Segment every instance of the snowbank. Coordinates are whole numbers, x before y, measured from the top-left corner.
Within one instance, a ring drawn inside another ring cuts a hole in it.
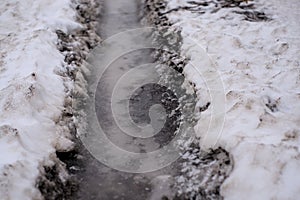
[[[57,48],[58,37],[55,30],[61,30],[67,33],[78,29],[82,26],[76,22],[76,13],[69,0],[42,0],[38,1],[4,0],[0,6],[0,108],[0,196],[2,200],[13,199],[41,199],[42,197],[36,186],[36,180],[43,170],[41,166],[52,165],[56,158],[56,150],[68,151],[74,145],[70,140],[69,129],[61,123],[61,116],[67,94],[72,88],[72,81],[67,75],[64,61],[65,57]]]
[[[235,1],[227,5],[227,0],[209,1],[167,0],[166,15],[174,26],[182,28],[183,44],[181,50],[183,55],[189,57],[196,67],[189,65],[185,67],[184,72],[188,80],[195,83],[199,99],[198,106],[202,106],[212,101],[207,110],[201,112],[201,118],[195,128],[198,135],[201,139],[202,146],[208,148],[213,146],[217,139],[212,136],[205,140],[206,128],[210,122],[214,105],[204,79],[197,73],[197,68],[207,67],[208,72],[215,66],[223,82],[225,98],[225,122],[219,139],[215,148],[220,146],[231,153],[235,164],[232,172],[221,188],[221,194],[227,199],[298,199],[300,192],[300,155],[299,151],[300,143],[300,69],[299,64],[300,48],[298,35],[300,30],[299,15],[300,2],[296,0],[283,2],[278,0],[257,0],[246,3],[239,3]],[[210,66],[203,58],[203,54],[194,47],[195,43],[201,46],[214,63]]]

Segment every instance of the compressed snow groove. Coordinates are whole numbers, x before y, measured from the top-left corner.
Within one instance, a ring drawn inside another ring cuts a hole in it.
[[[79,142],[77,138],[76,122],[77,120],[74,112],[73,103],[74,96],[84,96],[87,94],[78,94],[78,87],[82,87],[80,91],[85,91],[85,79],[81,77],[86,73],[85,64],[89,51],[99,43],[100,37],[96,34],[97,18],[100,8],[98,1],[90,0],[73,0],[73,7],[75,7],[77,15],[77,20],[83,27],[76,31],[70,33],[66,33],[61,30],[55,30],[58,37],[57,49],[65,56],[64,60],[66,71],[66,75],[71,78],[76,89],[72,88],[72,90],[67,93],[68,95],[65,100],[63,113],[61,119],[68,127],[72,135],[72,140],[75,144],[74,148],[68,150],[68,151],[57,149],[56,154],[58,158],[54,166],[45,166],[42,170],[42,175],[38,180],[37,184],[44,198],[49,200],[60,199],[69,199],[78,188],[78,184],[75,177],[69,176],[65,178],[61,175],[61,171],[63,171],[67,174],[72,175],[72,166],[70,166],[68,162],[71,156],[76,161],[76,151]]]
[[[220,193],[220,188],[222,184],[228,176],[231,171],[233,166],[233,162],[228,152],[221,148],[213,150],[205,151],[201,150],[200,145],[196,140],[192,142],[189,140],[187,141],[179,141],[179,145],[181,150],[181,173],[175,179],[175,183],[173,189],[175,193],[175,199],[191,199],[195,200],[206,199],[223,199]],[[181,29],[173,26],[166,15],[169,11],[166,11],[166,1],[159,1],[145,0],[144,3],[145,6],[143,11],[145,16],[144,20],[147,23],[156,27],[158,35],[163,35],[164,41],[158,41],[157,38],[161,39],[163,37],[154,37],[154,42],[168,45],[160,46],[160,49],[155,52],[155,56],[158,60],[158,62],[167,65],[185,76],[184,68],[188,61],[188,58],[181,53],[182,40]],[[207,102],[206,104],[198,107],[198,112],[203,112],[209,108],[211,102]],[[189,84],[196,94],[195,84],[188,80]],[[196,121],[195,117],[192,117],[191,121]],[[179,8],[183,10],[188,8]]]

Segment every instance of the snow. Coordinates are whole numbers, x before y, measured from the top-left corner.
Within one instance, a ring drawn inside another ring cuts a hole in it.
[[[257,0],[248,2],[264,13],[272,20],[262,21],[246,21],[241,8],[222,8],[212,13],[215,7],[211,4],[202,7],[200,11],[179,10],[171,12],[167,15],[174,25],[182,29],[183,45],[181,50],[183,55],[189,57],[196,68],[191,65],[186,66],[184,72],[187,78],[196,84],[199,101],[199,107],[211,102],[211,106],[201,113],[201,118],[195,128],[196,132],[201,139],[202,147],[207,148],[220,146],[230,152],[234,161],[234,169],[222,186],[221,193],[226,199],[296,199],[300,193],[300,156],[299,152],[300,140],[300,104],[299,33],[300,29],[299,14],[300,0],[291,0],[284,2],[277,0]],[[68,139],[69,133],[66,127],[60,122],[67,90],[71,90],[72,82],[65,74],[64,57],[57,49],[56,44],[58,40],[55,31],[59,29],[67,33],[82,27],[75,21],[76,14],[71,5],[71,0],[43,0],[37,1],[3,0],[0,6],[0,146],[0,199],[41,199],[42,197],[36,186],[36,181],[41,172],[41,166],[53,164],[56,149],[65,150],[72,148],[72,142]],[[216,103],[222,102],[222,92],[224,92],[224,112],[217,113],[216,125],[221,123],[222,127],[221,135],[207,135],[206,129],[216,111],[215,108],[223,108]],[[207,75],[216,69],[221,78],[222,86],[214,89],[221,95],[213,96],[207,87],[210,83],[198,74]],[[187,0],[168,0],[167,10],[185,5],[190,6]],[[219,102],[211,97],[219,97]],[[202,48],[194,47],[195,43]],[[222,115],[226,120],[222,123]],[[212,2],[223,2],[214,0]]]
[[[72,87],[71,80],[67,77],[62,75],[66,71],[64,67],[64,56],[57,49],[56,44],[58,40],[55,31],[59,29],[67,33],[82,27],[76,21],[76,12],[71,6],[71,0],[42,0],[38,1],[4,0],[0,6],[0,101],[0,196],[2,200],[13,199],[41,199],[42,197],[36,186],[36,181],[41,172],[41,167],[45,165],[53,165],[56,149],[67,150],[71,148],[73,144],[68,138],[70,133],[60,122],[66,94],[67,87]]]
[[[223,1],[207,1],[209,6],[203,6],[197,11],[184,9],[174,10],[166,15],[174,26],[181,28],[183,38],[182,55],[190,58],[192,62],[185,67],[184,72],[188,80],[195,83],[199,100],[198,107],[202,106],[209,102],[213,103],[208,109],[201,113],[201,117],[195,129],[203,148],[207,149],[211,147],[216,148],[220,146],[232,154],[234,162],[234,169],[221,188],[221,194],[226,199],[297,199],[300,192],[300,156],[299,152],[300,142],[300,73],[299,62],[300,48],[299,44],[300,40],[298,35],[300,30],[299,14],[300,2],[296,0],[292,0],[284,2],[277,0],[255,0],[248,3],[242,3],[243,6],[254,5],[254,9],[249,11],[263,11],[270,20],[250,21],[244,20],[246,15],[238,13],[245,11],[241,8],[237,7],[220,8],[218,11],[212,2],[219,4]],[[166,11],[182,6],[192,6],[189,0],[168,0]],[[219,75],[222,85],[217,84],[213,91],[208,89],[210,82],[216,83]],[[212,118],[215,124],[208,128]],[[216,126],[221,126],[221,133],[217,130]],[[222,112],[221,102],[225,106]],[[210,72],[216,73],[209,77]],[[225,116],[223,125],[222,116]],[[212,130],[208,134],[206,130]],[[203,0],[195,2],[206,2]]]

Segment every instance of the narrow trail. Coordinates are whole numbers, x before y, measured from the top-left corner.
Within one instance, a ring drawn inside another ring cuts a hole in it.
[[[169,166],[157,171],[148,173],[138,174],[123,172],[115,170],[103,164],[93,157],[86,148],[82,145],[79,151],[79,162],[78,169],[72,172],[79,181],[79,187],[73,199],[86,200],[110,200],[114,199],[123,200],[147,200],[145,199],[156,200],[163,199],[164,196],[172,196],[170,186],[172,183],[172,179],[178,172],[178,162],[175,162]],[[109,138],[120,147],[135,152],[143,152],[145,147],[142,145],[136,145],[137,141],[131,137],[124,134],[118,134],[114,128],[113,117],[110,109],[111,99],[111,93],[115,83],[124,72],[124,68],[128,69],[146,63],[150,63],[155,62],[151,56],[151,50],[147,50],[132,52],[121,57],[115,63],[111,63],[115,66],[106,71],[98,86],[96,97],[96,108],[97,114],[103,122],[104,129],[106,129]],[[98,33],[101,37],[104,40],[115,34],[119,33],[126,30],[142,27],[139,16],[139,1],[131,0],[103,0],[101,15],[99,19],[99,26]],[[147,148],[154,149],[159,147],[161,141],[167,140],[170,134],[174,134],[174,123],[170,123],[164,130],[162,134],[162,138],[147,143]],[[159,92],[157,88],[149,86],[144,88],[144,92],[155,95]],[[142,105],[134,104],[132,107],[134,113],[140,113],[144,112]],[[148,116],[137,116],[135,122],[140,123],[146,122]],[[154,95],[149,102],[145,102],[149,107],[156,102]],[[74,164],[74,160],[70,163]]]

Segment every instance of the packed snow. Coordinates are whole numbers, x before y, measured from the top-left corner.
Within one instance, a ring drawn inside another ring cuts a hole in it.
[[[69,130],[61,122],[61,117],[67,92],[72,88],[72,82],[66,75],[66,70],[64,60],[65,56],[58,50],[56,45],[58,41],[56,30],[61,30],[66,33],[79,29],[81,25],[76,22],[76,11],[71,5],[71,0],[42,0],[38,1],[30,0],[25,1],[19,0],[2,0],[0,7],[0,120],[0,196],[1,200],[16,199],[43,199],[36,185],[37,179],[43,171],[42,166],[51,166],[56,159],[55,150],[65,151],[72,148],[73,144],[69,139]]]
[[[209,102],[213,103],[202,113],[195,130],[200,139],[202,148],[224,148],[233,156],[234,166],[233,170],[221,187],[221,195],[226,199],[236,200],[245,199],[298,199],[300,192],[300,152],[300,69],[299,65],[300,47],[300,26],[299,15],[300,1],[296,0],[285,1],[273,0],[257,0],[239,3],[235,1],[219,0],[208,1],[204,0],[191,1],[185,0],[167,0],[166,14],[174,27],[179,27],[183,36],[182,55],[190,58],[192,64],[185,66],[184,73],[188,80],[195,83],[199,99],[198,106],[202,106]],[[214,114],[213,108],[220,105],[215,105],[213,100],[204,78],[197,72],[208,73],[215,68],[220,76],[223,84],[220,90],[224,91],[225,120],[220,134],[207,136],[207,127]],[[205,55],[199,50],[199,46],[205,51]],[[212,62],[207,61],[208,56]]]

